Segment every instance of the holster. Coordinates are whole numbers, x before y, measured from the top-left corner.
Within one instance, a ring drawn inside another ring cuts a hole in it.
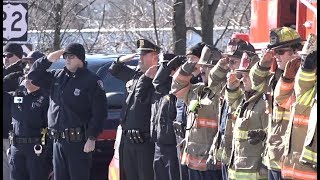
[[[182,122],[177,121],[173,121],[173,125],[174,129],[176,135],[183,139],[184,137],[185,139],[186,128],[186,124]]]

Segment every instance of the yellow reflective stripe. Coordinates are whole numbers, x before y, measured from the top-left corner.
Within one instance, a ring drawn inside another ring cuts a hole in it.
[[[314,152],[304,147],[302,153],[303,158],[304,158],[308,161],[310,162],[317,163],[317,152]]]
[[[235,179],[237,180],[242,179],[246,180],[251,179],[265,179],[266,177],[261,176],[260,177],[259,172],[242,172],[236,171],[232,169],[228,169],[228,179]]]
[[[315,81],[316,79],[315,73],[313,72],[309,73],[311,72],[301,71],[299,76],[299,80],[304,81]]]
[[[290,118],[290,111],[284,110],[286,111],[276,110],[278,111],[274,111],[273,118],[273,119],[278,120],[289,120]]]
[[[255,75],[262,77],[266,77],[269,73],[268,69],[267,71],[261,70],[258,68],[258,64],[257,64],[253,66],[252,69],[251,71],[250,69],[250,74]]]
[[[239,129],[236,129],[235,134],[235,138],[238,139],[248,139],[248,131],[243,131]]]
[[[262,92],[262,91],[264,87],[264,83],[260,84],[256,86],[253,86],[252,89],[257,91],[258,92]]]
[[[298,98],[298,103],[303,105],[308,106],[311,102],[311,101],[314,96],[315,90],[315,86],[311,89],[310,89],[305,93],[300,97],[302,98]]]

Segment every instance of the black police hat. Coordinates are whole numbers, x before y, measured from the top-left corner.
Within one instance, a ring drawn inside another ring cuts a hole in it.
[[[40,58],[46,55],[44,55],[44,54],[39,51],[35,50],[37,51],[32,51],[27,55],[28,56],[23,58],[23,59],[32,60],[30,61],[35,61]]]
[[[5,54],[10,53],[15,55],[19,58],[21,59],[23,55],[23,50],[21,46],[22,45],[20,45],[16,43],[10,43],[6,44],[3,48],[3,53]]]
[[[199,58],[200,58],[203,47],[206,45],[204,42],[199,42],[201,43],[198,43],[190,48],[189,50],[188,48],[186,55],[193,55],[198,57]]]
[[[155,52],[160,53],[161,48],[160,47],[145,39],[140,39],[138,40],[137,41],[137,50],[141,52]]]

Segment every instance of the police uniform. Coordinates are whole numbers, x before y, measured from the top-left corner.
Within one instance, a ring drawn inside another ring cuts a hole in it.
[[[47,111],[49,103],[48,98],[48,94],[41,90],[34,91],[29,94],[23,86],[14,92],[8,93],[4,92],[7,97],[3,107],[9,107],[12,114],[12,120],[13,130],[9,133],[10,147],[10,151],[11,155],[9,161],[11,180],[22,180],[26,179],[39,180],[47,179],[49,174],[49,169],[47,159],[46,139],[47,115]]]
[[[154,90],[151,78],[147,77],[144,73],[139,70],[134,70],[120,62],[116,61],[110,66],[109,70],[112,75],[126,83],[126,96],[124,104],[123,104],[121,116],[122,136],[119,149],[120,173],[120,179],[135,180],[152,180],[154,177],[153,169],[154,149],[155,148],[154,143],[150,139],[150,129],[151,107],[151,101]],[[152,52],[159,52],[160,48],[153,44],[149,41],[144,39],[139,39],[137,42],[137,46],[141,53]]]
[[[155,152],[153,166],[154,166],[155,180],[180,180],[179,168],[179,164],[177,154],[176,142],[176,138],[173,127],[173,121],[176,116],[176,97],[169,93],[171,86],[172,77],[170,75],[172,70],[167,67],[166,62],[174,58],[176,56],[173,54],[164,54],[162,59],[161,64],[153,81],[153,84],[156,90],[152,97],[151,116],[151,124],[150,128],[152,141],[155,142]]]
[[[65,47],[65,53],[70,53],[75,55],[84,62],[84,67],[78,69],[72,74],[66,67],[63,69],[46,70],[53,64],[45,57],[41,58],[36,61],[31,68],[31,72],[41,72],[46,75],[50,85],[50,102],[48,112],[48,125],[50,136],[54,139],[53,150],[53,157],[54,179],[65,180],[88,180],[90,176],[90,171],[92,159],[92,152],[88,153],[84,152],[84,146],[88,138],[94,140],[102,130],[104,120],[107,116],[107,102],[101,79],[85,67],[85,51],[82,45],[73,43]]]

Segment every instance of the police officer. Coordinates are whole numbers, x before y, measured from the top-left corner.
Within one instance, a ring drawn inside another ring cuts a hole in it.
[[[177,158],[176,138],[175,133],[173,129],[173,121],[176,116],[176,97],[172,94],[169,93],[171,86],[172,77],[171,76],[178,67],[183,64],[186,59],[185,56],[176,56],[176,58],[174,54],[160,54],[160,66],[153,81],[156,92],[153,94],[151,112],[151,137],[155,144],[155,155],[153,164],[154,168],[155,175],[155,179],[160,180],[180,180],[178,156]]]
[[[3,51],[3,90],[8,92],[10,91],[14,91],[18,88],[19,84],[19,80],[23,75],[23,64],[22,64],[20,59],[22,58],[23,52],[23,51],[20,45],[15,43],[9,43],[4,46]],[[8,135],[9,129],[12,129],[11,120],[11,112],[9,108],[4,108],[3,117],[3,179],[9,179],[9,166],[7,157],[6,152],[9,147]],[[3,95],[3,100],[6,101],[6,99],[10,97]]]
[[[71,43],[64,49],[53,52],[46,56],[37,60],[31,68],[31,73],[35,71],[41,72],[44,75],[48,74],[48,79],[50,86],[50,103],[48,111],[48,127],[51,135],[54,140],[53,149],[53,159],[54,179],[65,180],[88,180],[90,176],[90,170],[92,159],[92,152],[95,148],[95,141],[97,137],[102,130],[103,125],[103,121],[107,115],[106,109],[107,105],[107,101],[101,80],[93,73],[86,68],[85,53],[84,47],[80,44],[76,43]],[[62,55],[66,62],[64,69],[60,69],[48,71],[52,63],[58,61]]]
[[[4,94],[9,97],[4,100],[4,108],[10,108],[12,118],[13,130],[9,132],[10,148],[10,152],[11,154],[9,162],[10,166],[10,175],[12,180],[23,180],[27,179],[32,180],[40,180],[47,179],[49,173],[48,164],[46,160],[47,157],[46,142],[47,112],[49,104],[48,94],[46,92],[39,88],[40,84],[45,84],[45,78],[41,77],[33,80],[27,78],[22,82],[20,87],[16,91],[8,93],[4,91]]]
[[[137,70],[133,70],[125,65],[124,62],[130,61],[133,57],[119,57],[111,66],[109,70],[112,75],[126,83],[127,92],[121,115],[122,136],[119,149],[120,167],[120,179],[124,179],[123,175],[124,173],[127,180],[152,180],[154,177],[153,169],[154,149],[155,148],[154,144],[150,139],[150,128],[151,106],[151,100],[154,90],[152,83],[152,79],[153,79],[157,70],[158,58],[158,53],[160,52],[160,48],[149,41],[145,39],[138,39],[137,44],[138,50],[140,54],[139,68]]]

